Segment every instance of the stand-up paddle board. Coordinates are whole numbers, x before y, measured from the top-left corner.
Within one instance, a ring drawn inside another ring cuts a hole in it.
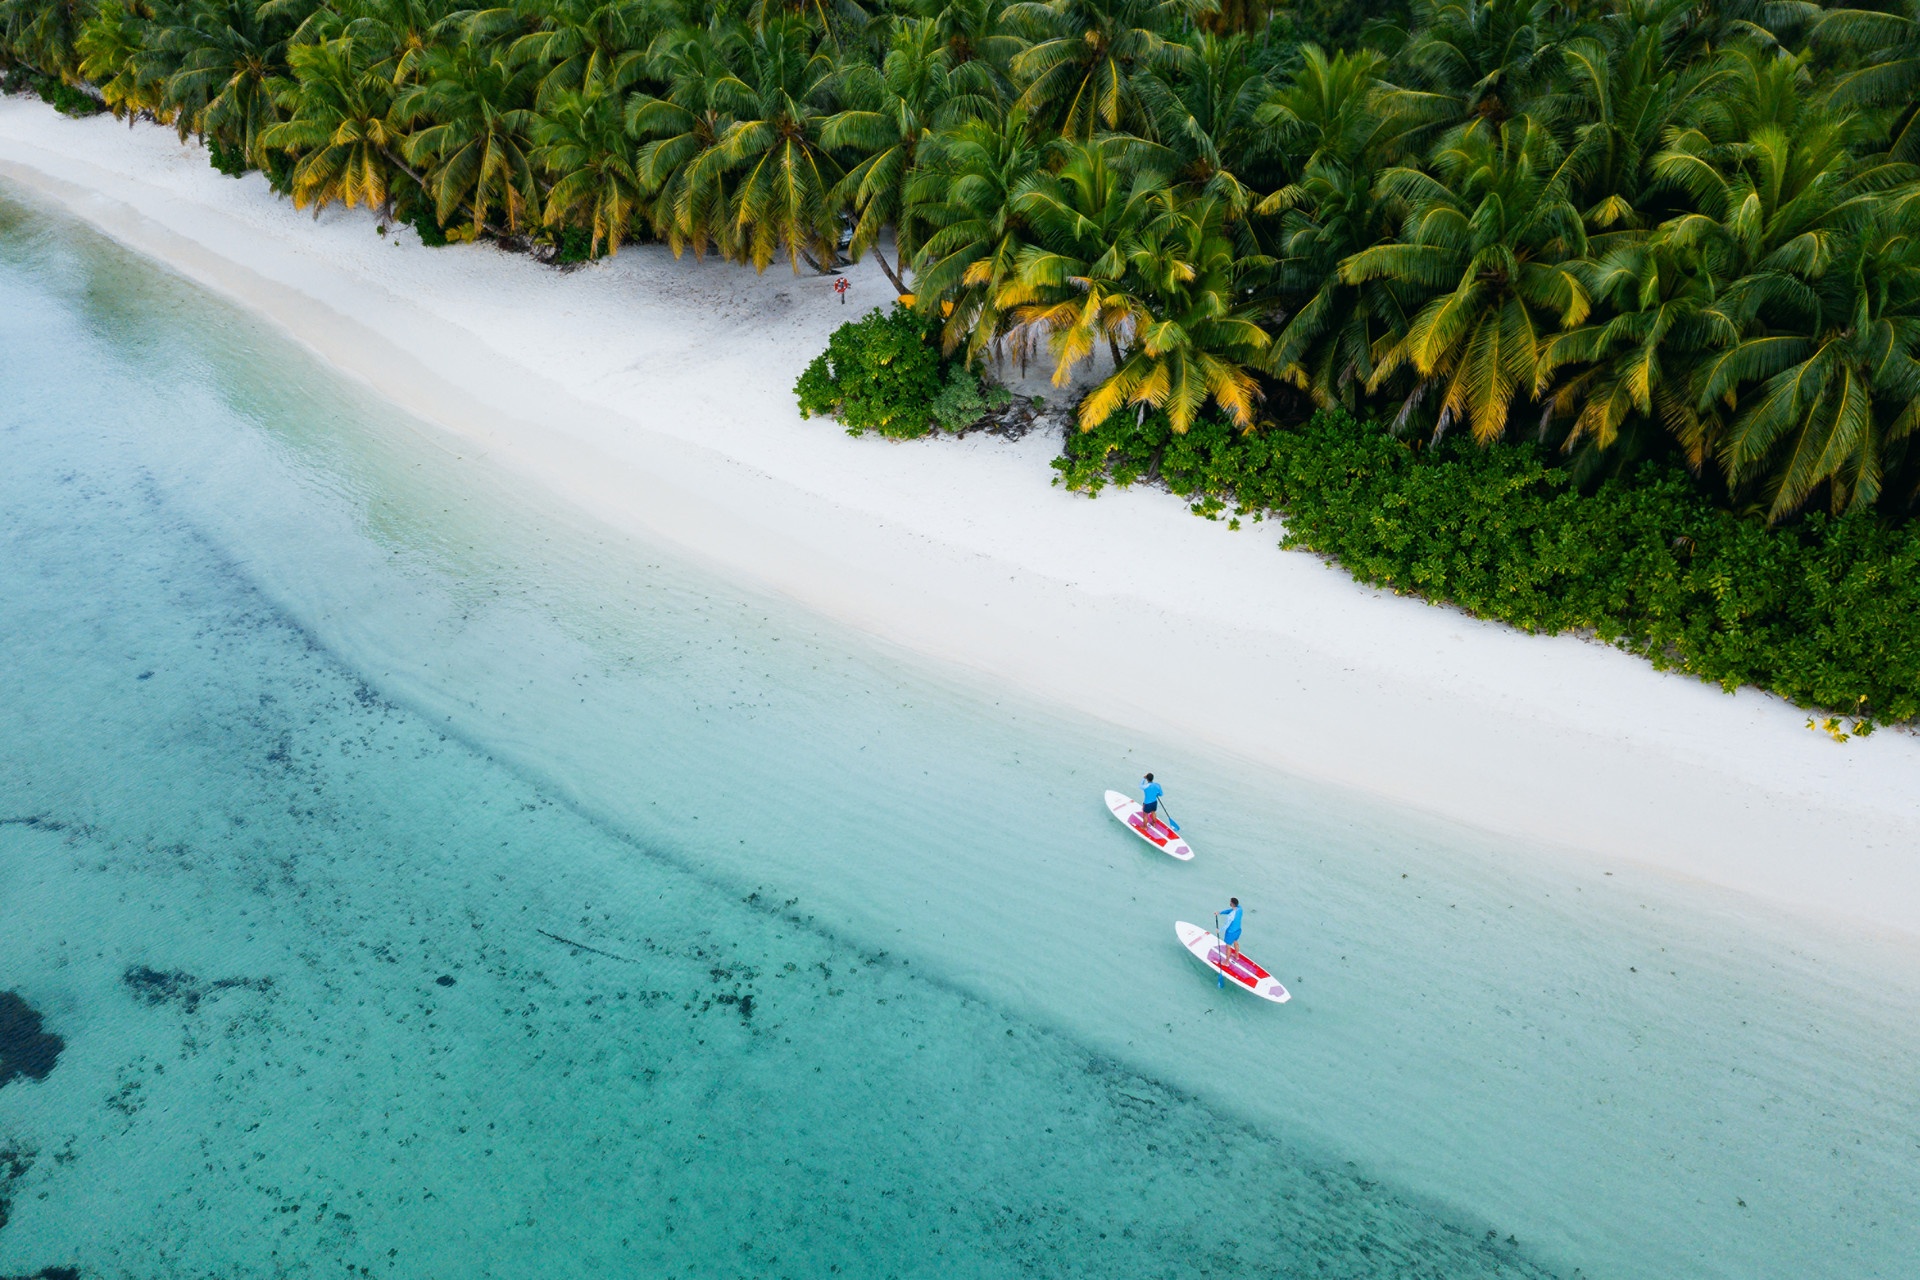
[[[1145,815],[1141,804],[1121,793],[1109,790],[1105,794],[1106,805],[1115,817],[1141,838],[1170,856],[1184,861],[1193,859],[1193,851],[1183,838],[1156,816],[1152,817]]]
[[[1231,957],[1224,943],[1213,933],[1183,921],[1175,923],[1176,933],[1183,946],[1215,972],[1221,974],[1229,981],[1269,1001],[1283,1003],[1290,1001],[1290,994],[1282,984],[1263,968],[1243,955]]]

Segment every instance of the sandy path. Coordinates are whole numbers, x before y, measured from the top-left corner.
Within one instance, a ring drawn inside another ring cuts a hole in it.
[[[524,471],[609,523],[680,544],[720,568],[898,643],[1119,722],[1146,725],[1163,712],[1191,737],[1256,760],[1531,840],[1633,858],[1672,872],[1912,935],[1920,923],[1920,740],[1892,731],[1842,745],[1807,730],[1805,713],[1751,690],[1731,695],[1579,639],[1534,637],[1361,587],[1307,555],[1275,551],[1271,525],[1230,532],[1157,492],[1111,493],[1092,502],[1048,486],[1057,438],[883,443],[798,418],[789,388],[836,323],[891,297],[877,267],[853,269],[852,306],[839,306],[825,279],[672,258],[663,248],[631,247],[610,262],[564,274],[485,246],[424,250],[409,230],[382,239],[365,215],[335,211],[315,220],[273,197],[259,177],[224,179],[165,129],[63,119],[37,102],[0,98],[0,180],[269,317],[351,376]]]

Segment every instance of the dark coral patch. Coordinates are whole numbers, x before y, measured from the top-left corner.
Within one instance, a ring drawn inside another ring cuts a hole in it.
[[[193,975],[182,971],[163,972],[144,965],[129,967],[123,975],[123,982],[135,995],[152,1007],[171,1002],[179,1002],[191,1013],[198,1007],[202,993]]]
[[[15,992],[0,992],[0,1087],[18,1076],[41,1081],[51,1072],[65,1046],[63,1037],[43,1030],[43,1017]]]
[[[33,1165],[36,1153],[30,1149],[12,1146],[0,1148],[0,1229],[4,1229],[8,1223],[12,1206],[12,1194],[15,1184],[22,1180]]]
[[[177,1004],[189,1013],[195,1012],[204,999],[228,990],[247,989],[264,992],[273,987],[271,978],[248,979],[230,978],[203,983],[192,974],[184,971],[160,971],[144,965],[129,967],[123,974],[123,982],[134,995],[150,1006]]]

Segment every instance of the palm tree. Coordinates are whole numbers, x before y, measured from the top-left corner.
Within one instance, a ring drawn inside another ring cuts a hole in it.
[[[1277,243],[1276,288],[1293,305],[1265,358],[1267,371],[1307,392],[1316,403],[1357,409],[1361,393],[1376,388],[1377,358],[1408,328],[1420,296],[1401,281],[1389,278],[1349,281],[1339,269],[1342,262],[1369,248],[1392,241],[1394,233],[1393,201],[1376,185],[1376,169],[1364,161],[1350,162],[1328,155],[1315,155],[1300,178],[1261,206],[1283,214]],[[1419,402],[1410,398],[1396,427],[1402,427]]]
[[[1150,314],[1146,301],[1134,291],[1140,280],[1131,273],[1145,236],[1174,214],[1175,202],[1166,176],[1149,168],[1128,171],[1122,162],[1126,146],[1118,139],[1092,143],[1058,144],[1064,159],[1057,172],[1040,171],[1018,190],[1013,204],[1030,229],[1034,242],[1019,249],[1015,273],[1002,287],[995,303],[1018,324],[1022,343],[1042,338],[1055,356],[1054,384],[1067,385],[1076,369],[1104,343],[1116,369]]]
[[[724,177],[733,184],[729,212],[736,249],[760,271],[780,252],[784,250],[796,274],[803,259],[820,272],[834,261],[838,226],[833,192],[845,174],[821,136],[828,117],[829,88],[837,70],[831,59],[815,50],[812,34],[798,21],[786,20],[764,24],[741,42],[734,72],[719,79],[712,88],[714,101],[735,118],[717,143],[694,162],[694,182],[713,185]]]
[[[1824,486],[1833,512],[1867,508],[1880,499],[1886,452],[1920,428],[1920,243],[1910,231],[1917,201],[1910,193],[1904,200],[1878,199],[1855,215],[1832,261],[1802,288],[1776,285],[1778,312],[1798,312],[1799,325],[1752,335],[1709,365],[1699,390],[1702,401],[1736,395],[1744,384],[1759,383],[1742,401],[1723,450],[1729,476],[1737,483],[1765,475],[1771,493],[1770,522],[1793,514]]]
[[[991,82],[951,69],[944,41],[932,20],[916,19],[897,22],[890,49],[880,69],[857,63],[841,76],[841,97],[851,105],[825,121],[820,138],[826,148],[862,156],[840,181],[833,199],[854,211],[858,219],[849,249],[856,260],[869,248],[898,292],[908,293],[907,286],[879,249],[878,241],[886,228],[894,227],[903,268],[915,250],[914,225],[907,215],[907,194],[920,150],[935,131],[960,119],[992,112]]]
[[[558,90],[604,88],[619,92],[629,88],[644,66],[646,46],[658,23],[657,8],[645,0],[544,0],[536,9],[536,29],[512,42],[511,57],[545,68],[539,84],[540,106],[545,107],[547,96]]]
[[[1682,125],[1690,104],[1715,93],[1725,69],[1711,62],[1677,60],[1676,17],[1687,12],[1693,0],[1625,0],[1598,25],[1598,35],[1567,40],[1558,53],[1564,78],[1557,114],[1571,121],[1568,150],[1562,166],[1570,195],[1596,235],[1650,228],[1670,209],[1668,194],[1653,173],[1653,158]]]
[[[1188,21],[1202,6],[1201,0],[1030,0],[1007,11],[1011,21],[1030,24],[1049,33],[1013,58],[1012,73],[1025,87],[1019,103],[1032,119],[1057,121],[1062,136],[1087,139],[1099,128],[1113,130],[1140,117],[1137,80],[1153,68],[1182,61],[1183,49],[1168,44],[1167,33]]]
[[[1683,383],[1697,427],[1676,413],[1667,415],[1694,462],[1715,452],[1733,484],[1756,482],[1763,467],[1784,458],[1773,484],[1773,519],[1791,513],[1821,484],[1829,484],[1835,504],[1878,495],[1878,452],[1890,438],[1870,431],[1848,469],[1808,448],[1775,449],[1785,432],[1807,442],[1842,425],[1821,426],[1821,409],[1811,401],[1796,404],[1786,393],[1805,394],[1845,356],[1847,333],[1872,327],[1855,314],[1859,298],[1837,295],[1836,273],[1851,272],[1888,290],[1875,305],[1894,305],[1892,333],[1905,323],[1893,300],[1908,267],[1890,229],[1901,206],[1882,193],[1912,182],[1915,170],[1906,164],[1860,161],[1852,144],[1860,135],[1858,120],[1827,115],[1799,92],[1807,78],[1802,62],[1754,50],[1728,54],[1713,92],[1696,106],[1697,127],[1672,135],[1652,170],[1691,206],[1661,227],[1660,239],[1693,256],[1694,269],[1737,331],[1737,341],[1716,332],[1715,350],[1700,353]],[[1853,385],[1880,392],[1898,382],[1865,380],[1856,363]],[[1791,387],[1775,376],[1794,367],[1809,377]],[[1763,414],[1753,395],[1761,393],[1769,406]]]
[[[969,365],[1007,336],[1010,318],[999,300],[1017,273],[1019,252],[1028,244],[1026,222],[1014,205],[1042,168],[1043,150],[1032,139],[1025,117],[1016,111],[1003,119],[972,119],[932,139],[908,185],[907,202],[923,235],[914,264],[918,305],[929,314],[946,303],[942,341],[948,354],[964,348]]]
[[[1271,338],[1260,322],[1271,305],[1246,287],[1268,265],[1258,257],[1237,254],[1226,228],[1229,207],[1217,196],[1180,201],[1176,216],[1151,222],[1132,249],[1127,265],[1140,301],[1134,321],[1134,339],[1113,373],[1084,397],[1077,412],[1081,430],[1092,430],[1126,404],[1165,412],[1175,433],[1184,433],[1210,400],[1237,426],[1250,431],[1260,385],[1251,370],[1262,358]]]
[[[1278,6],[1274,0],[1216,0],[1213,4],[1196,14],[1195,19],[1204,30],[1219,35],[1252,35],[1262,32],[1271,24]],[[1294,14],[1296,29],[1299,24],[1299,16],[1297,8]]]
[[[417,82],[424,71],[428,51],[444,46],[470,11],[459,9],[459,0],[342,0],[340,11],[346,18],[345,32],[353,36],[358,47],[368,55],[372,68],[387,78],[396,90]]]
[[[156,73],[149,49],[155,37],[150,12],[118,0],[109,0],[83,27],[76,41],[79,75],[99,88],[103,98],[118,119],[163,110],[165,74]]]
[[[1353,283],[1341,277],[1340,263],[1365,249],[1392,241],[1398,221],[1395,199],[1377,186],[1377,176],[1399,153],[1404,132],[1419,121],[1403,109],[1403,99],[1380,81],[1381,58],[1374,53],[1341,54],[1330,60],[1316,46],[1301,47],[1301,64],[1288,83],[1261,108],[1256,122],[1269,129],[1299,177],[1256,206],[1259,214],[1282,217],[1276,248],[1278,292],[1290,303],[1290,314],[1267,353],[1266,370],[1305,391],[1316,403],[1359,408],[1359,396],[1373,385],[1377,357],[1408,324],[1419,300],[1403,283],[1386,278]]]
[[[386,207],[390,200],[390,175],[396,167],[405,167],[398,157],[405,141],[392,120],[393,88],[387,78],[373,69],[350,35],[291,48],[288,57],[293,80],[282,87],[276,98],[287,119],[265,130],[263,145],[295,155],[290,194],[297,208],[313,204],[316,211],[336,201],[349,206]]]
[[[1745,127],[1734,139],[1718,143],[1698,129],[1679,134],[1652,161],[1656,177],[1685,195],[1691,208],[1668,223],[1667,233],[1679,243],[1713,247],[1715,271],[1730,282],[1759,271],[1817,269],[1830,254],[1833,210],[1851,198],[1881,189],[1911,172],[1904,166],[1879,166],[1863,170],[1855,163],[1847,145],[1849,124],[1790,109],[1786,120],[1767,118],[1774,113],[1735,109]]]
[[[956,68],[975,63],[992,77],[996,91],[1009,99],[1012,95],[1011,63],[1029,42],[1012,13],[1020,0],[911,0],[910,9],[913,15],[931,20],[945,46],[950,66]]]
[[[1448,125],[1476,118],[1498,124],[1526,111],[1530,98],[1551,83],[1559,50],[1550,37],[1546,19],[1549,0],[1414,0],[1413,29],[1397,60],[1406,70],[1413,87],[1424,91],[1445,112],[1437,118]]]
[[[1677,53],[1691,58],[1744,44],[1774,55],[1805,46],[1805,36],[1817,25],[1823,11],[1819,0],[1717,0],[1713,3],[1697,3],[1673,14],[1672,27]]]
[[[1150,72],[1139,80],[1139,93],[1157,153],[1150,162],[1170,173],[1191,193],[1210,195],[1222,201],[1230,218],[1242,218],[1256,196],[1248,185],[1251,169],[1279,152],[1260,117],[1274,89],[1253,63],[1248,40],[1242,35],[1223,37],[1199,31],[1184,41],[1183,74],[1171,75]]]
[[[473,232],[516,233],[528,207],[538,200],[529,134],[535,116],[527,104],[531,84],[526,69],[512,65],[504,50],[489,45],[472,31],[450,46],[430,50],[424,64],[422,81],[402,91],[393,105],[394,119],[409,124],[425,122],[407,141],[406,157],[426,170],[424,185],[434,204],[435,219],[444,225],[463,204],[471,215]],[[487,220],[496,210],[505,217],[504,229]]]
[[[723,89],[745,37],[738,27],[717,19],[707,27],[687,28],[661,35],[650,51],[648,76],[666,85],[660,95],[637,93],[628,100],[625,121],[629,134],[645,142],[636,158],[635,169],[653,232],[668,243],[677,257],[691,246],[697,257],[714,247],[728,257],[737,256],[737,241],[729,215],[732,186],[724,166],[702,164],[735,120],[724,103],[733,96]]]
[[[1420,112],[1408,109],[1407,96],[1382,80],[1383,58],[1374,52],[1339,53],[1331,59],[1317,46],[1309,44],[1298,48],[1299,64],[1285,84],[1277,88],[1255,114],[1255,125],[1269,130],[1298,173],[1316,158],[1347,164],[1366,162],[1389,163],[1399,160],[1402,135],[1418,125]]]
[[[161,45],[178,55],[178,64],[165,83],[165,105],[177,112],[175,123],[183,141],[192,132],[231,149],[253,167],[266,167],[265,131],[280,119],[272,95],[277,81],[286,74],[288,38],[305,15],[269,16],[243,0],[191,0],[180,13],[187,21],[162,27]]]
[[[571,220],[583,221],[591,228],[590,257],[597,257],[604,243],[609,254],[616,254],[644,195],[635,163],[634,148],[624,125],[622,104],[615,92],[597,86],[582,90],[559,90],[552,96],[551,109],[534,124],[533,135],[539,147],[534,158],[554,180],[547,196],[543,219],[552,228]]]
[[[1547,385],[1567,366],[1579,372],[1558,385],[1552,405],[1554,416],[1573,419],[1566,443],[1569,449],[1588,442],[1601,452],[1614,448],[1623,431],[1634,423],[1663,426],[1676,438],[1690,466],[1698,473],[1718,448],[1721,424],[1713,406],[1698,405],[1691,389],[1694,371],[1708,354],[1736,343],[1742,334],[1739,318],[1728,306],[1719,282],[1698,248],[1659,233],[1631,237],[1603,255],[1592,267],[1588,287],[1605,311],[1593,321],[1551,338],[1541,360],[1537,381]]]
[[[873,21],[868,9],[855,0],[753,0],[746,6],[748,23],[755,27],[763,27],[770,23],[795,22],[812,31],[819,39],[836,48],[841,31],[861,31]],[[739,11],[737,7],[717,6],[715,16],[736,16]]]
[[[1920,0],[1905,0],[1894,13],[1844,7],[1824,11],[1813,31],[1815,44],[1857,54],[1858,64],[1838,74],[1828,90],[1828,102],[1840,109],[1892,108],[1895,112],[1888,152],[1897,160],[1920,161]]]
[[[1380,186],[1409,207],[1401,242],[1364,249],[1341,264],[1340,274],[1349,284],[1391,278],[1429,292],[1429,299],[1398,339],[1380,358],[1371,379],[1371,389],[1405,366],[1423,382],[1442,393],[1436,435],[1458,419],[1468,419],[1475,438],[1485,444],[1503,436],[1514,400],[1539,394],[1542,348],[1554,331],[1584,321],[1591,304],[1578,261],[1587,246],[1581,220],[1552,176],[1559,157],[1544,129],[1524,118],[1493,129],[1475,125],[1459,131],[1434,157],[1434,174],[1403,167],[1386,171]]]
[[[0,50],[44,75],[71,81],[78,71],[76,44],[85,23],[93,16],[94,7],[90,0],[0,0]]]

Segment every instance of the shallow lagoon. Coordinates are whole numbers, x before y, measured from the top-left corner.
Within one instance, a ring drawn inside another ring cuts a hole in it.
[[[1527,849],[1007,698],[583,522],[432,432],[394,416],[245,318],[83,233],[16,206],[0,205],[0,600],[0,989],[17,989],[67,1042],[48,1078],[0,1090],[2,1274],[75,1264],[87,1275],[1173,1275],[1911,1275],[1920,1249],[1920,1130],[1912,1020],[1920,995],[1912,952],[1617,865]],[[1297,991],[1282,1010],[1219,992],[1173,942],[1172,917],[1204,918],[1231,891],[1251,901],[1248,945]],[[1107,819],[1098,792],[1156,767],[1201,853],[1190,867],[1154,858]]]

